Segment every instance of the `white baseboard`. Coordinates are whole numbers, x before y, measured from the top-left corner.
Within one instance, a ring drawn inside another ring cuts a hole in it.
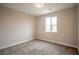
[[[18,42],[12,44],[6,45],[2,47],[0,47],[0,49],[1,49],[7,48],[13,46],[26,42],[33,40],[35,38],[32,38],[30,39]]]
[[[31,39],[18,42],[12,44],[6,45],[2,47],[0,47],[0,49],[8,48],[9,47],[13,46],[26,42],[33,40],[35,39],[33,38],[31,38]],[[46,40],[48,39],[38,38],[40,40],[49,41],[47,42],[55,43],[67,46],[77,48],[77,46],[68,44],[58,42],[54,41]]]
[[[42,38],[37,38],[40,40],[48,41],[48,42],[60,44],[65,46],[74,47],[72,48],[77,48],[77,46],[64,43],[56,42],[57,41],[52,41]]]

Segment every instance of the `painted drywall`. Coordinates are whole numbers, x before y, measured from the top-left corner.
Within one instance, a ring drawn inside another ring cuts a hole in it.
[[[37,34],[36,38],[38,39],[45,40],[52,42],[61,44],[73,47],[77,47],[77,7],[73,7],[75,8],[72,8],[60,11],[48,14],[37,17]],[[47,16],[57,16],[57,21],[58,19],[57,23],[58,21],[57,25],[58,24],[57,26],[58,30],[57,28],[58,32],[56,33],[51,33],[45,32],[45,17],[49,17]]]
[[[23,41],[21,42],[26,41],[30,41],[28,40],[33,39],[35,34],[33,33],[35,33],[34,28],[35,30],[35,17],[22,13],[8,8],[0,6],[0,49],[2,47],[6,47],[11,45],[15,45],[15,44],[20,42]]]

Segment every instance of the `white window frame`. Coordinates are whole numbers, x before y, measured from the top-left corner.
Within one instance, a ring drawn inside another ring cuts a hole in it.
[[[49,17],[46,17],[45,20],[45,32],[53,32],[57,32],[57,23],[58,19],[57,21],[57,16],[53,16]],[[46,25],[47,26],[46,22],[46,18],[50,18],[50,29],[51,30],[47,31]],[[55,27],[56,25],[55,31],[53,31],[52,27],[53,27],[52,23],[53,25],[52,21],[53,19],[51,18],[56,17],[56,22]]]

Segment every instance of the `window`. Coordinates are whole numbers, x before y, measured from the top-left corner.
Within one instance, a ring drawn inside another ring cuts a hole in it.
[[[45,24],[46,22],[45,27],[46,25],[45,31],[48,32],[57,32],[57,16],[53,16],[55,17],[47,17],[45,20]]]

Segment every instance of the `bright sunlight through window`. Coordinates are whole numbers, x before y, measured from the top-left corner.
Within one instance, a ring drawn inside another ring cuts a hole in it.
[[[45,21],[46,25],[45,31],[48,32],[57,32],[57,16],[53,16],[55,17],[46,17]]]

